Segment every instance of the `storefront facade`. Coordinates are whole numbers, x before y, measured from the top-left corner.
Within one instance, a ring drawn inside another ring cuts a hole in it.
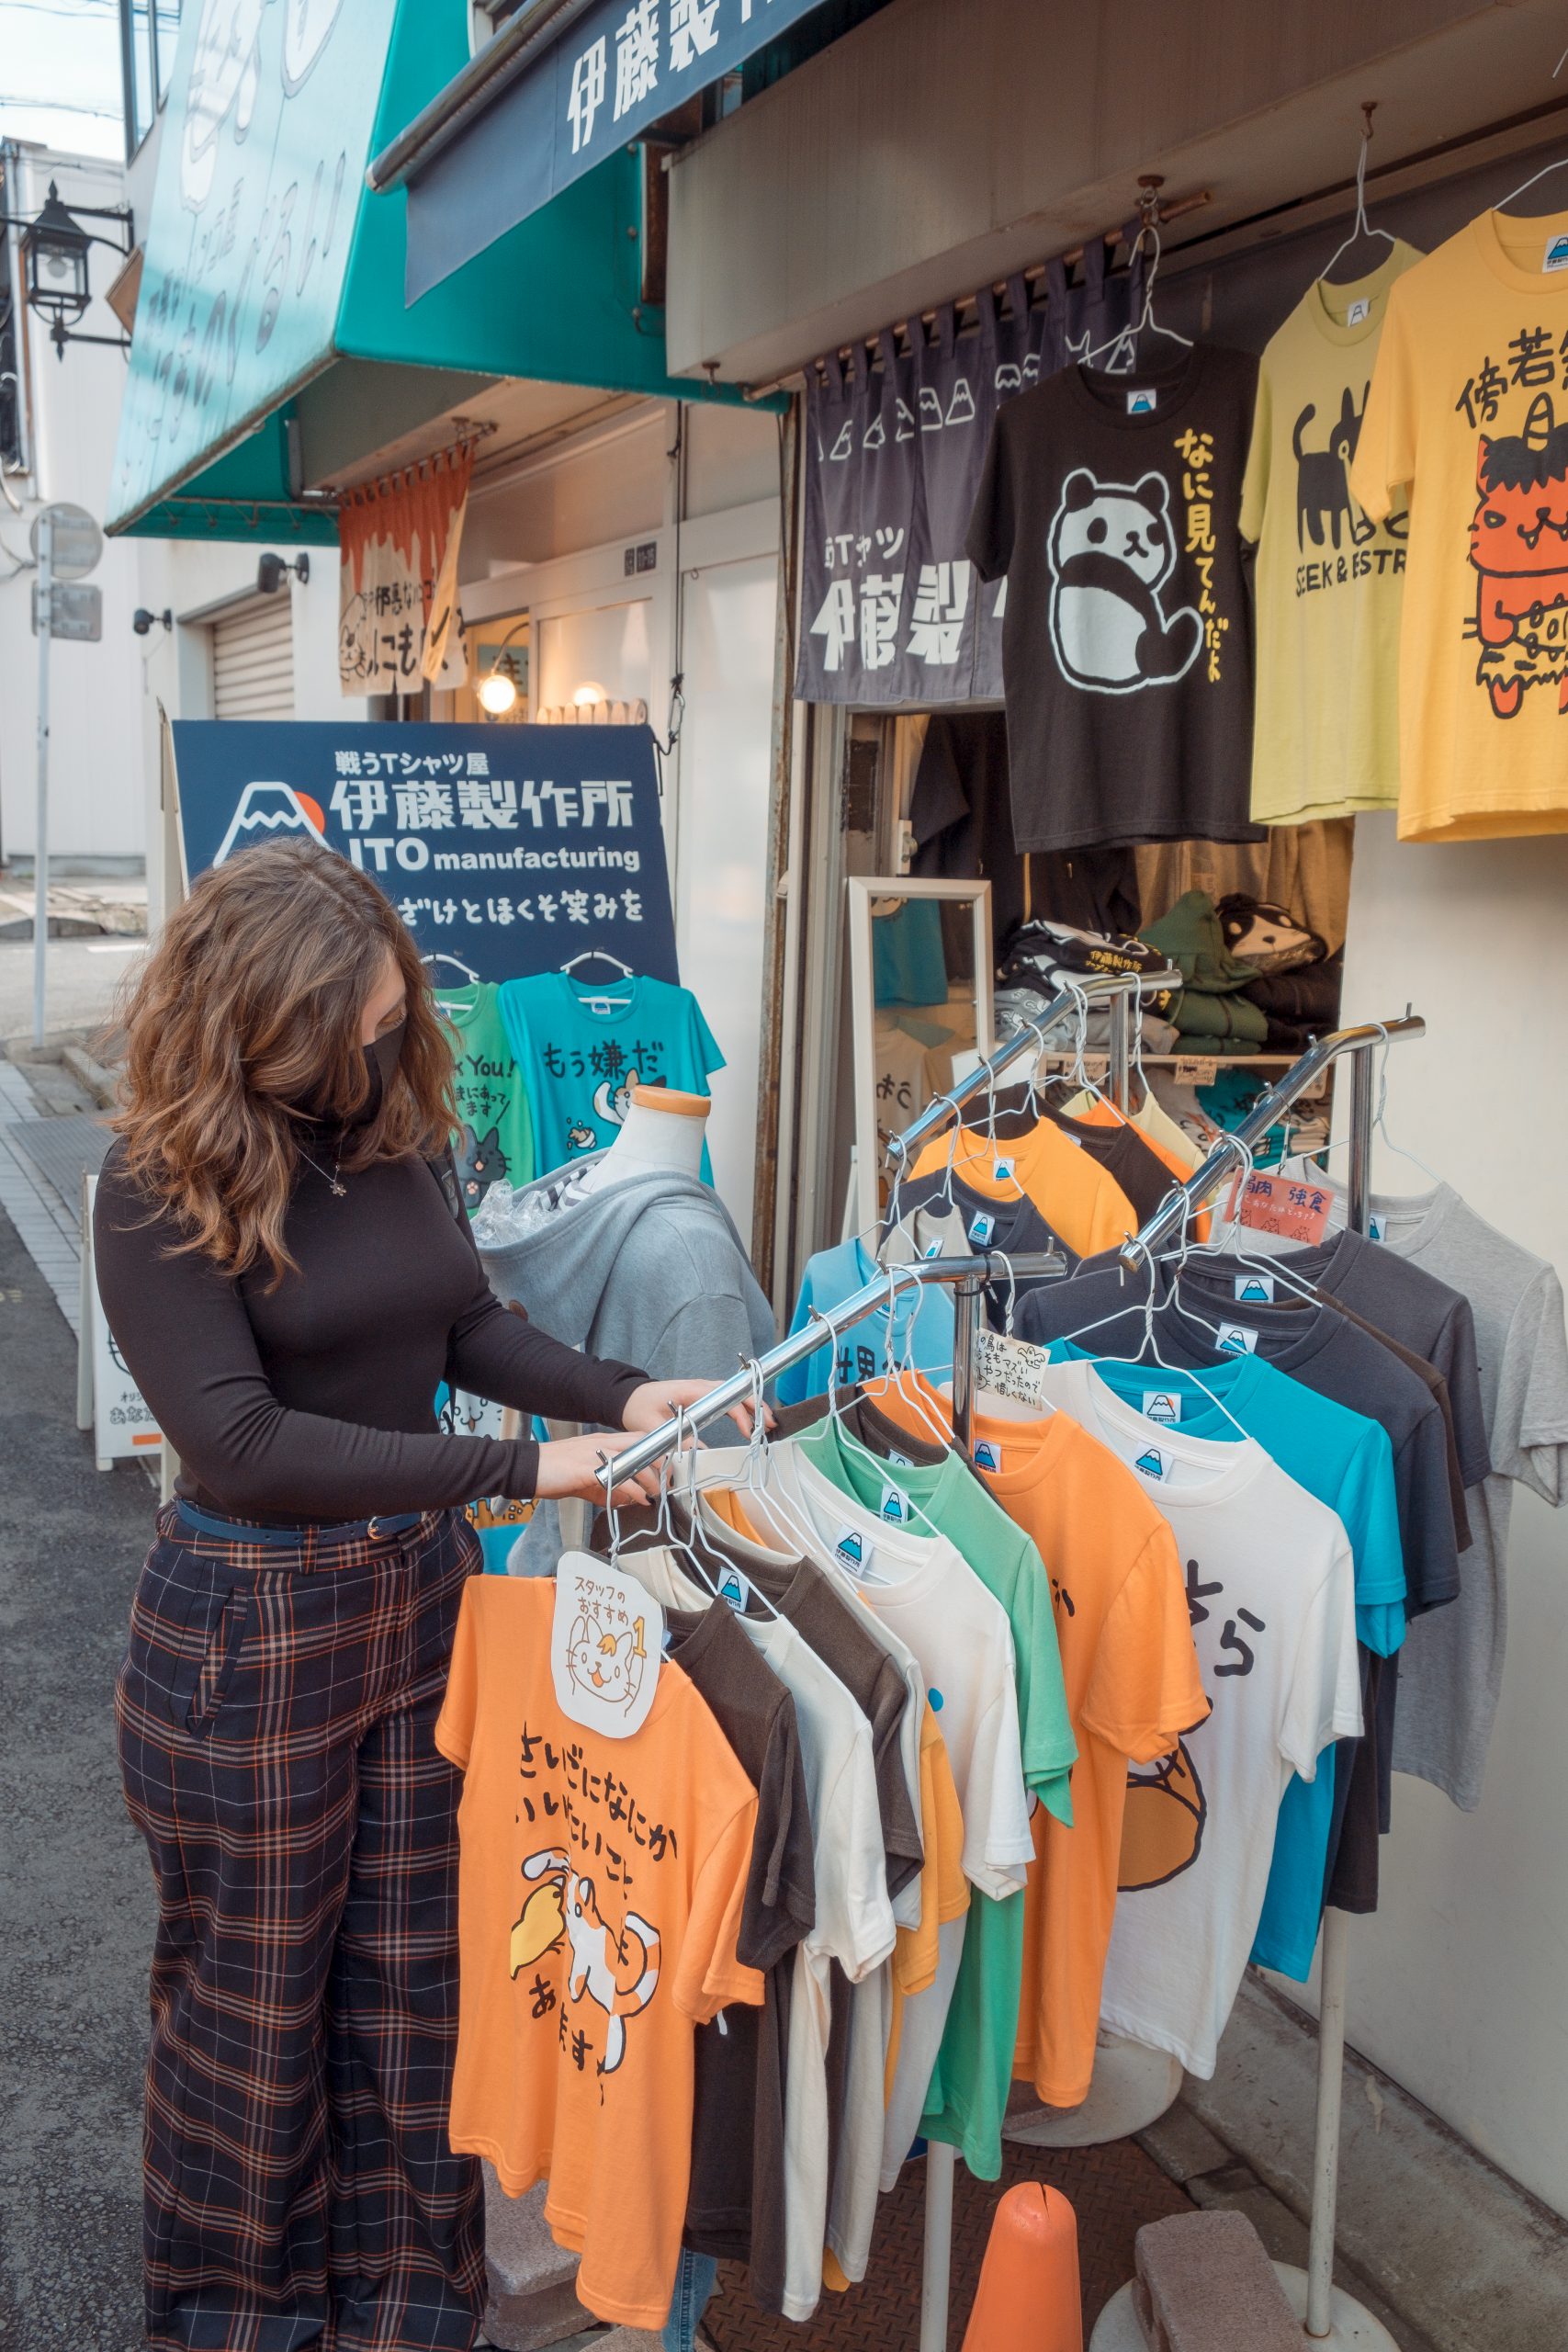
[[[527,288],[522,247],[548,209],[517,210],[493,243],[467,222],[450,275],[426,274],[404,312],[400,193],[364,199],[361,251],[384,239],[392,274],[344,308],[357,335],[312,382],[275,403],[306,453],[271,502],[250,481],[263,545],[283,517],[323,519],[313,494],[351,486],[439,446],[454,419],[483,423],[464,543],[461,605],[475,643],[526,643],[532,713],[566,712],[586,693],[646,708],[666,751],[664,808],[683,978],[702,999],[734,1075],[713,1126],[715,1174],[777,1306],[787,1308],[807,1258],[844,1231],[848,1150],[844,885],[850,875],[893,873],[907,763],[897,724],[930,704],[797,700],[794,688],[807,609],[798,388],[819,358],[906,323],[1102,237],[1136,215],[1141,178],[1158,175],[1167,220],[1159,320],[1183,335],[1258,352],[1347,232],[1362,103],[1378,105],[1368,200],[1375,222],[1427,252],[1568,147],[1568,110],[1552,92],[1552,11],[1416,0],[1372,14],[1346,6],[1241,28],[1218,6],[1151,15],[1131,44],[1123,17],[1090,5],[1053,30],[1046,89],[1038,13],[1013,0],[977,9],[895,0],[682,143],[670,163],[666,338],[650,378],[589,363],[563,329],[550,362],[485,341],[474,321],[474,288]],[[1554,2211],[1568,2215],[1568,2160],[1557,2094],[1555,1950],[1568,1931],[1568,1854],[1551,1792],[1568,1756],[1554,1669],[1568,1631],[1558,1532],[1535,1497],[1515,1513],[1508,1671],[1482,1807],[1461,1813],[1431,1786],[1401,1779],[1379,1913],[1354,1938],[1352,2041]],[[1495,1223],[1562,1269],[1554,1168],[1568,1146],[1547,1073],[1543,1003],[1562,961],[1563,837],[1403,846],[1387,814],[1359,817],[1346,923],[1346,1016],[1373,1018],[1413,1003],[1430,1036],[1390,1069],[1389,1129]],[[367,146],[384,156],[443,78],[387,91]],[[578,257],[633,241],[637,224],[619,213],[585,223]],[[374,434],[352,412],[377,366],[389,398]],[[404,325],[435,304],[447,326],[413,358]],[[553,204],[582,203],[627,161],[613,156]],[[461,128],[444,149],[449,227]],[[311,618],[325,693],[335,641]],[[181,483],[142,515],[166,526]],[[475,715],[434,693],[432,717]],[[206,691],[187,662],[180,692]],[[249,462],[236,443],[213,466]]]

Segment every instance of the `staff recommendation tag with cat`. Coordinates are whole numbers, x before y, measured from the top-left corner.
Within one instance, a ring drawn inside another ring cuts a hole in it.
[[[652,1707],[663,1648],[664,1615],[661,1604],[633,1577],[584,1552],[564,1553],[558,1566],[550,1645],[551,1672],[557,1702],[569,1719],[609,1737],[628,1737],[642,1727]]]

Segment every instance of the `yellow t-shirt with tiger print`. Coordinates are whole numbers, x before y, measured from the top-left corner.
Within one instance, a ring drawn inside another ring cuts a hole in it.
[[[1409,485],[1409,532],[1400,652],[1400,838],[1450,841],[1568,831],[1568,211],[1530,219],[1485,212],[1393,284],[1349,481],[1353,494],[1372,519],[1385,517]]]

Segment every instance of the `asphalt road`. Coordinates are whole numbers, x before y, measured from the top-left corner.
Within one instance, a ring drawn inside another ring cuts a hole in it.
[[[99,940],[52,940],[48,944],[46,966],[46,1029],[50,1034],[64,1030],[96,1034],[110,1021],[121,982],[139,968],[147,946],[144,938],[109,938]],[[31,943],[0,942],[0,1039],[31,1037],[33,1014],[33,951]]]
[[[0,2343],[10,2352],[136,2352],[142,2343],[140,2275],[140,2103],[154,1899],[145,1851],[123,1812],[116,1763],[112,1696],[136,1575],[150,1539],[155,1495],[140,1465],[100,1475],[74,1422],[75,1343],[45,1283],[0,1212]]]

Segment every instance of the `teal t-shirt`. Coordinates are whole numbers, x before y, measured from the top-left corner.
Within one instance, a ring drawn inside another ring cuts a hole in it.
[[[830,1415],[796,1439],[821,1474],[879,1517],[891,1483],[915,1506],[902,1522],[912,1535],[922,1532],[921,1513],[942,1532],[1006,1611],[1013,1637],[1021,1742],[1026,1786],[1055,1816],[1071,1826],[1069,1775],[1077,1751],[1068,1714],[1049,1586],[1038,1549],[954,1454],[930,1467],[872,1456],[846,1439]],[[1002,2168],[1000,2131],[1011,2080],[1021,1988],[1025,1905],[1021,1892],[1003,1902],[972,1890],[962,1958],[920,2125],[927,2137],[956,2145],[976,2177],[995,2180]]]
[[[724,1067],[724,1058],[693,994],[683,988],[641,975],[591,984],[557,971],[508,981],[498,991],[501,1016],[524,1080],[532,1114],[536,1166],[542,1174],[611,1145],[624,1122],[631,1088],[639,1083],[706,1096],[710,1076]],[[712,1182],[705,1145],[701,1170],[705,1181]]]
[[[1334,1511],[1343,1524],[1354,1555],[1358,1639],[1379,1656],[1391,1656],[1404,1642],[1405,1583],[1390,1440],[1379,1424],[1316,1393],[1254,1354],[1206,1367],[1201,1376],[1155,1364],[1099,1357],[1066,1340],[1048,1347],[1054,1361],[1086,1357],[1122,1401],[1146,1414],[1151,1399],[1161,1400],[1153,1418],[1205,1440],[1238,1442],[1243,1431],[1258,1440],[1287,1476]],[[1321,1917],[1332,1829],[1337,1753],[1333,1771],[1321,1760],[1313,1782],[1292,1777],[1280,1804],[1270,1874],[1250,1960],[1303,1983],[1309,1975]]]
[[[911,1361],[918,1369],[938,1377],[951,1377],[954,1352],[954,1316],[951,1292],[941,1285],[906,1285],[896,1293],[890,1329],[886,1309],[874,1312],[839,1338],[836,1378],[831,1343],[826,1340],[811,1355],[779,1374],[774,1390],[780,1405],[792,1406],[829,1393],[831,1384],[843,1390],[881,1378],[890,1353],[895,1362]],[[791,1337],[807,1327],[815,1312],[830,1311],[884,1271],[863,1243],[854,1238],[813,1255],[806,1268],[789,1329]]]
[[[455,1061],[455,1091],[462,1125],[454,1140],[454,1156],[467,1209],[471,1216],[493,1183],[516,1188],[530,1182],[536,1173],[533,1131],[525,1083],[498,1005],[499,987],[492,983],[477,982],[460,990],[441,992],[436,1001],[452,1039]]]

